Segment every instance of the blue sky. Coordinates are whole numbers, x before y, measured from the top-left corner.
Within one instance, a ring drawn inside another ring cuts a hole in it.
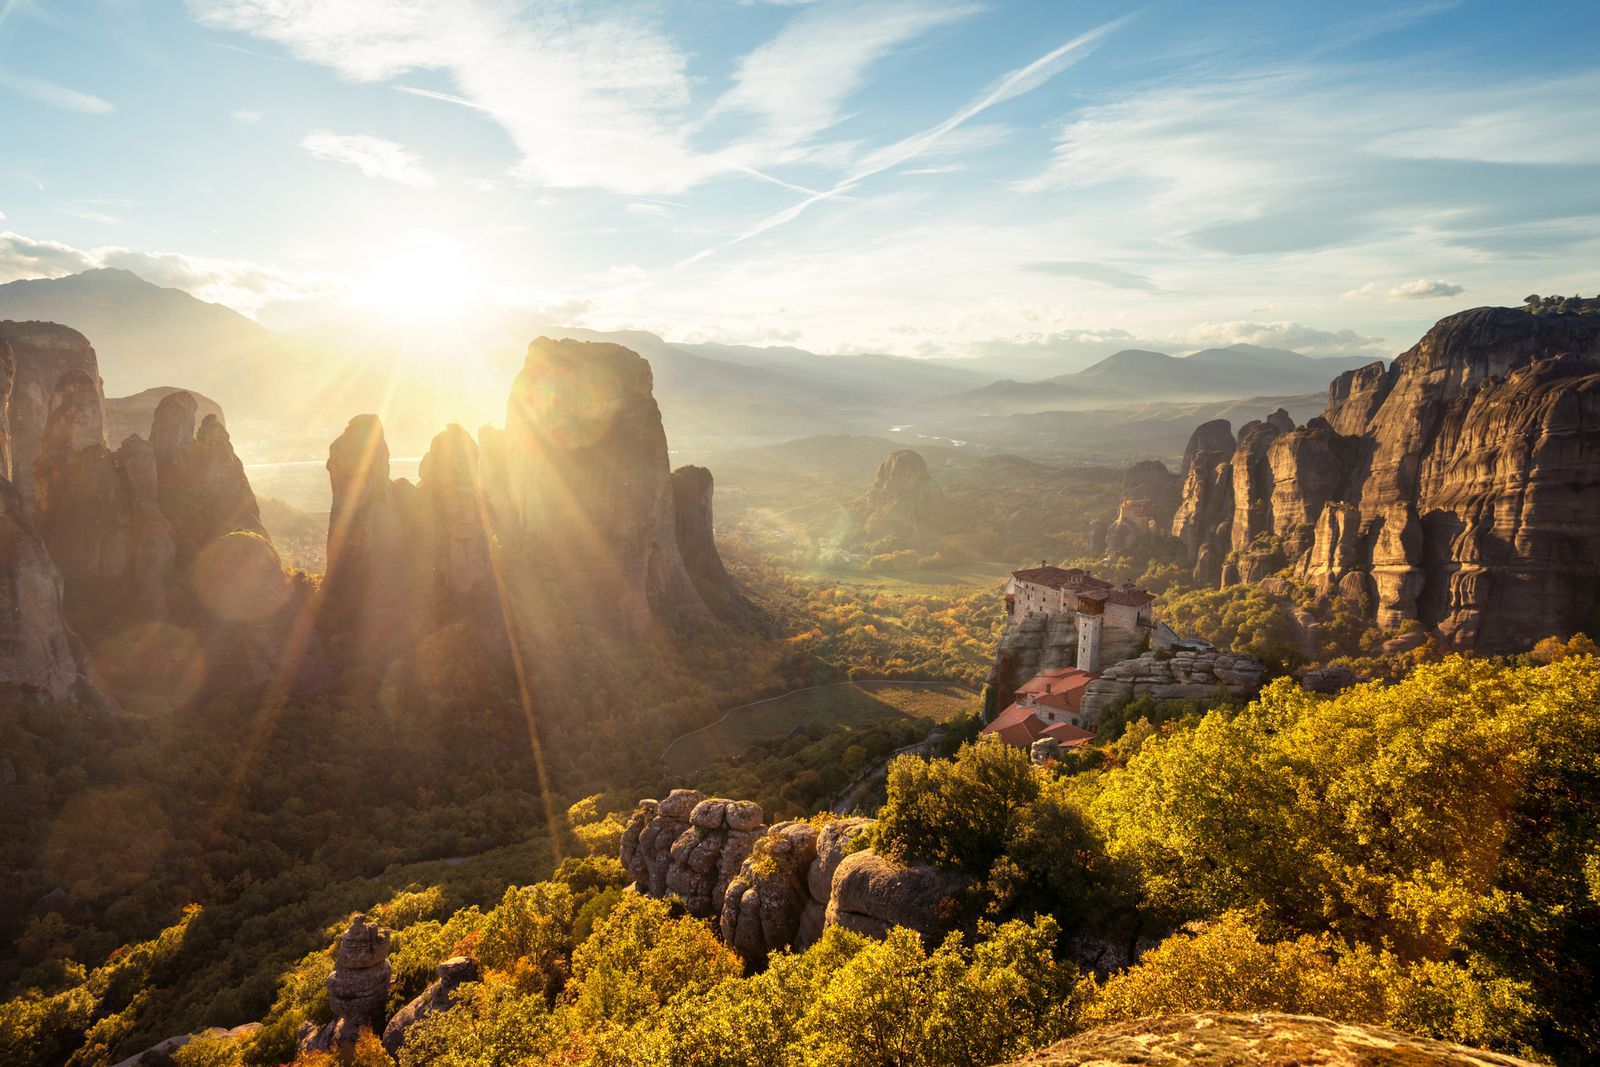
[[[1443,313],[1538,292],[1596,291],[1600,222],[1600,6],[1592,3],[1033,3],[954,0],[663,0],[653,3],[318,0],[0,0],[0,280],[119,265],[286,327],[346,312],[458,316],[480,301],[530,306],[577,325],[648,328],[674,337],[925,355],[1057,353],[1066,361],[1111,342],[1177,350],[1234,341],[1272,343],[1320,354],[1399,351]]]

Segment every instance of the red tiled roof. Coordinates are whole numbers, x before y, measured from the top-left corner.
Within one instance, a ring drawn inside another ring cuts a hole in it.
[[[1103,600],[1127,606],[1141,606],[1154,600],[1153,595],[1128,583],[1119,588],[1078,568],[1065,569],[1053,566],[1042,566],[1013,572],[1012,577],[1016,580],[1055,589],[1069,589],[1088,599]]]
[[[1061,667],[1040,672],[1018,689],[1017,694],[1034,694],[1038,703],[1047,703],[1045,698],[1066,696],[1075,705],[1081,705],[1082,690],[1097,676],[1074,667]],[[1066,707],[1058,703],[1049,703],[1055,707]],[[1078,710],[1074,705],[1070,710]]]
[[[1059,741],[1065,746],[1075,746],[1088,744],[1095,736],[1093,732],[1065,723],[1057,723],[1044,727],[1043,734]]]
[[[1042,566],[1013,572],[1012,577],[1018,580],[1057,589],[1066,588],[1076,590],[1081,589],[1110,588],[1110,584],[1089,574],[1078,568],[1065,569],[1053,566]]]

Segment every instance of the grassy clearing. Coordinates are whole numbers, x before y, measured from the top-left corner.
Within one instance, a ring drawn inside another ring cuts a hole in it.
[[[845,683],[788,695],[736,711],[720,723],[677,741],[666,755],[667,766],[678,774],[687,774],[717,759],[738,755],[753,745],[782,739],[794,731],[816,723],[829,728],[862,726],[894,718],[925,719],[930,725],[977,711],[980,697],[961,687],[952,685],[912,686],[890,682]]]

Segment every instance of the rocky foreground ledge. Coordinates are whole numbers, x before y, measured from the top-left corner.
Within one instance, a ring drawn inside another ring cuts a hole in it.
[[[1320,1017],[1269,1013],[1245,1014],[1206,1012],[1142,1019],[1100,1027],[1010,1062],[1003,1067],[1095,1067],[1203,1065],[1207,1067],[1302,1067],[1534,1067],[1529,1061],[1370,1025],[1337,1022]]]

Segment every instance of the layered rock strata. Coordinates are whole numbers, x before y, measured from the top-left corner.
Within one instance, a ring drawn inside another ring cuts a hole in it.
[[[1112,665],[1086,687],[1082,704],[1083,718],[1094,724],[1107,712],[1141,696],[1149,696],[1158,701],[1173,700],[1207,701],[1223,696],[1236,700],[1249,700],[1258,693],[1266,673],[1266,665],[1253,657],[1237,653],[1210,651],[1180,651],[1173,653],[1151,652]]]
[[[1233,455],[1223,461],[1217,425],[1198,428],[1186,455],[1184,493],[1172,530],[1183,540],[1197,579],[1224,582],[1254,580],[1285,566],[1323,591],[1367,602],[1377,624],[1390,629],[1412,619],[1436,631],[1449,646],[1486,652],[1513,651],[1548,633],[1571,633],[1591,625],[1600,599],[1600,463],[1600,315],[1534,314],[1522,309],[1480,308],[1444,319],[1386,368],[1381,362],[1342,375],[1331,384],[1325,415],[1298,429],[1261,430],[1237,441]]]

